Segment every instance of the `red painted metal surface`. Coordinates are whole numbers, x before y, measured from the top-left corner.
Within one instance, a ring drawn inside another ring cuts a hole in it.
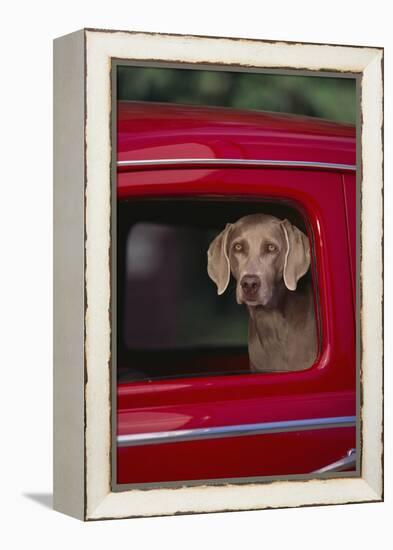
[[[314,430],[299,432],[277,433],[268,435],[222,439],[163,444],[143,447],[120,448],[118,452],[118,483],[177,481],[194,479],[203,480],[225,478],[236,478],[285,475],[309,473],[346,455],[349,446],[355,448],[355,431],[351,428],[337,428],[335,429]]]
[[[117,140],[118,160],[149,160],[153,159],[216,158],[291,160],[330,162],[346,164],[354,164],[355,152],[355,134],[353,126],[336,124],[314,118],[217,108],[183,106],[166,104],[118,102],[118,136]]]
[[[236,424],[352,415],[356,414],[356,377],[354,287],[356,244],[355,179],[337,172],[275,168],[252,168],[136,170],[120,171],[118,175],[118,200],[146,197],[215,197],[224,200],[234,196],[256,200],[286,201],[298,208],[306,220],[315,258],[312,270],[321,334],[319,355],[313,367],[303,372],[202,377],[118,384],[117,432],[123,434],[164,431]],[[196,143],[208,147],[211,155],[241,158],[274,158],[355,164],[355,140],[353,128],[308,120],[219,110],[151,107],[127,104],[119,107],[119,158],[178,158],[191,156],[185,143]],[[355,447],[356,428],[331,428],[310,431],[120,448],[117,457],[118,483],[135,483],[308,473],[344,456],[349,449]],[[165,149],[164,142],[176,149]]]
[[[347,222],[348,244],[351,269],[352,283],[354,306],[354,314],[356,310],[356,282],[357,260],[357,256],[356,252],[357,248],[356,237],[357,220],[356,197],[356,174],[345,174],[343,177],[343,190],[347,216]]]

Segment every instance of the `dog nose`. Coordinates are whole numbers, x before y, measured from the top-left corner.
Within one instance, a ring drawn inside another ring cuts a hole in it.
[[[261,285],[261,283],[259,277],[254,275],[246,275],[242,278],[241,283],[241,287],[243,291],[246,295],[251,295],[256,294],[259,289]]]

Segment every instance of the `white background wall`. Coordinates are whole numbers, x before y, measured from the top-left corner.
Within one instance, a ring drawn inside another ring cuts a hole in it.
[[[386,238],[391,245],[392,209],[392,26],[387,1],[379,0],[365,3],[348,0],[271,2],[244,0],[235,3],[205,1],[191,2],[176,0],[134,2],[117,0],[99,3],[92,0],[51,2],[31,1],[2,4],[0,105],[1,173],[0,187],[1,289],[0,310],[2,318],[0,408],[1,428],[0,543],[3,548],[88,548],[179,548],[276,548],[299,547],[303,549],[391,548],[392,540],[392,403],[392,294],[389,287],[392,282],[392,252],[386,248],[386,420],[386,500],[384,504],[359,505],[132,520],[82,523],[54,512],[50,508],[52,471],[51,402],[52,376],[51,318],[52,230],[52,39],[83,27],[90,27],[302,41],[385,46],[386,125],[385,162]]]

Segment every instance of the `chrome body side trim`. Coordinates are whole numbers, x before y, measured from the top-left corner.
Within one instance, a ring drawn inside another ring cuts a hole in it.
[[[313,169],[321,169],[345,171],[356,171],[356,165],[323,162],[305,161],[278,160],[260,159],[235,159],[213,158],[197,158],[193,159],[187,158],[182,159],[164,159],[142,160],[122,160],[117,162],[117,167],[149,167],[160,166],[164,167],[178,165],[217,166],[255,166],[278,167],[293,167]]]
[[[152,432],[121,435],[117,436],[117,443],[118,447],[172,443],[187,441],[208,439],[262,435],[271,433],[297,431],[343,427],[350,427],[356,425],[356,416],[343,416],[339,417],[332,417],[282,421],[222,426],[157,432]]]

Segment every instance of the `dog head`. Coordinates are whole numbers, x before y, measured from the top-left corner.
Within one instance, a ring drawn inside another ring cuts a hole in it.
[[[308,238],[305,234],[287,220],[281,220],[272,216],[261,214],[256,214],[243,217],[233,224],[227,224],[225,228],[211,243],[208,252],[208,273],[212,280],[216,283],[218,294],[222,294],[227,288],[231,273],[237,282],[236,297],[238,304],[244,303],[249,306],[268,306],[274,302],[280,289],[284,286],[291,291],[296,290],[298,280],[308,271],[310,264],[310,247]]]

